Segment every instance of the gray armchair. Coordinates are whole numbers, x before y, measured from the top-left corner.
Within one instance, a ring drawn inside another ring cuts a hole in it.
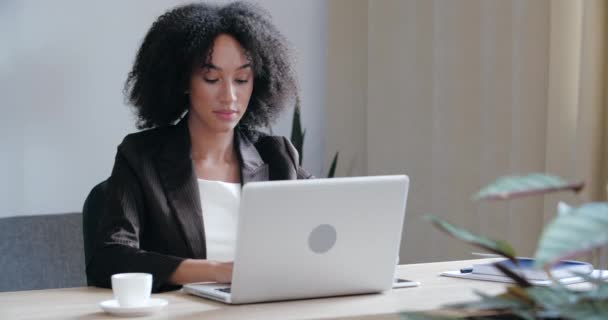
[[[100,183],[93,188],[87,197],[84,204],[82,219],[84,247],[84,253],[86,265],[89,264],[94,247],[94,240],[98,225],[98,221],[103,213],[103,206],[105,199],[107,180]],[[87,276],[87,284],[92,285],[91,280],[90,282]]]
[[[11,291],[56,288],[86,286],[84,249],[83,244],[82,213],[68,213],[62,214],[10,217],[0,219],[0,291]]]

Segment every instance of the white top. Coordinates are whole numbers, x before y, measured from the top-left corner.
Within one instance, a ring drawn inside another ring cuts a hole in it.
[[[206,244],[207,259],[225,262],[234,261],[238,217],[241,189],[240,183],[231,183],[198,179],[198,184],[202,210]]]

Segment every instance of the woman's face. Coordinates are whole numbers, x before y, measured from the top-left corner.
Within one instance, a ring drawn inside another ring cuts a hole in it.
[[[195,66],[190,79],[190,116],[206,129],[215,132],[227,132],[233,130],[245,113],[253,90],[253,71],[243,49],[236,39],[229,35],[222,34],[215,39],[210,60],[202,66]]]

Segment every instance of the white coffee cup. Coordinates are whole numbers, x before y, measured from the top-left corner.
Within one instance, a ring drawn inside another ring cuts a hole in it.
[[[130,307],[143,306],[149,301],[151,293],[152,283],[152,275],[145,273],[123,273],[112,275],[111,280],[114,297],[118,302],[121,307]]]

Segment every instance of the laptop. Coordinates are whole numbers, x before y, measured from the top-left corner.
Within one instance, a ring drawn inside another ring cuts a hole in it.
[[[400,245],[410,178],[404,175],[343,178],[258,182],[247,183],[242,189],[233,272],[231,284],[213,283],[208,282],[187,284],[182,288],[187,293],[231,304],[239,304],[373,293],[377,293],[391,289]]]

